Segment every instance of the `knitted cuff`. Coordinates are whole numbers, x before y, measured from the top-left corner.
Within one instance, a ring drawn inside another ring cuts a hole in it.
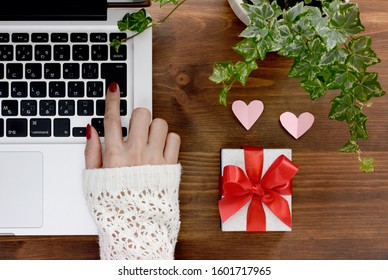
[[[139,191],[145,188],[158,189],[170,188],[172,187],[179,188],[181,173],[181,164],[167,164],[165,165],[147,165],[115,168],[97,169],[88,169],[84,171],[84,193],[90,193],[113,192],[125,190],[130,186],[132,190]]]

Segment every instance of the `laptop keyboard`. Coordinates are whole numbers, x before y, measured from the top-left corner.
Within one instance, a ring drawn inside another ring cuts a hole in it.
[[[133,94],[128,89],[128,72],[132,70],[127,64],[130,59],[127,44],[120,47],[117,53],[109,44],[114,39],[121,39],[126,37],[126,33],[90,32],[56,33],[7,33],[1,32],[0,40],[0,142],[34,142],[36,138],[38,143],[62,142],[64,138],[80,139],[86,136],[86,126],[89,122],[96,128],[100,136],[104,136],[103,121],[106,88],[113,81],[118,83],[121,91],[120,112],[121,116],[126,116],[130,113],[128,107],[128,95]],[[123,137],[127,135],[127,130],[123,128]]]

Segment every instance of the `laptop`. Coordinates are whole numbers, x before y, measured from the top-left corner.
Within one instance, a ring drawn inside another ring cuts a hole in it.
[[[129,10],[116,7],[148,5],[150,1],[136,0],[112,0],[110,4],[105,0],[8,0],[2,1],[0,12],[0,235],[95,235],[97,231],[86,205],[83,192],[84,149],[86,140],[86,126],[89,122],[97,129],[103,141],[103,123],[105,91],[111,81],[115,81],[120,85],[121,93],[120,111],[123,125],[123,137],[127,135],[128,120],[134,107],[145,107],[152,111],[152,33],[150,29],[130,40],[116,52],[109,45],[110,41],[130,35],[118,31],[117,23]]]

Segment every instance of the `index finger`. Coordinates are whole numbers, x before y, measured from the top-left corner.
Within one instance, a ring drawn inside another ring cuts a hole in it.
[[[123,143],[120,112],[120,90],[118,84],[113,81],[109,86],[107,92],[105,102],[105,106],[104,123],[105,145],[109,147],[109,146],[114,145],[119,145]]]

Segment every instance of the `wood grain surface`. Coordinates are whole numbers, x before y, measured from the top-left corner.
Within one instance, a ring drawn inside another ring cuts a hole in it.
[[[299,87],[299,80],[286,77],[293,61],[270,53],[244,88],[236,84],[229,97],[227,108],[218,104],[218,87],[208,80],[215,62],[240,59],[230,48],[239,41],[238,35],[244,28],[229,7],[227,0],[192,0],[184,4],[176,14],[167,22],[153,30],[153,95],[154,116],[167,119],[171,131],[179,133],[182,139],[180,158],[183,170],[180,192],[181,226],[176,252],[176,259],[388,259],[388,109],[388,97],[375,98],[373,107],[365,110],[369,118],[367,125],[370,138],[360,144],[365,156],[376,157],[376,173],[368,174],[358,172],[358,161],[353,155],[337,152],[348,139],[348,128],[345,124],[329,120],[330,100],[339,92],[331,92],[313,103],[306,92]],[[255,233],[221,233],[218,209],[218,180],[220,168],[220,148],[238,148],[243,144],[261,146],[268,148],[292,148],[293,160],[301,169],[293,181],[293,232]],[[0,259],[99,259],[97,236],[62,236],[42,237],[0,237]],[[372,69],[378,72],[383,89],[388,90],[388,7],[385,0],[356,0],[361,10],[361,20],[367,30],[363,33],[373,38],[373,48],[383,61]],[[279,115],[286,111],[290,111],[298,115],[307,110],[315,115],[316,120],[311,130],[296,141],[279,125]],[[239,98],[248,103],[255,99],[262,100],[265,106],[264,112],[256,124],[247,132],[236,119],[231,111],[231,103]],[[169,9],[154,6],[149,9],[156,19],[162,17]]]

